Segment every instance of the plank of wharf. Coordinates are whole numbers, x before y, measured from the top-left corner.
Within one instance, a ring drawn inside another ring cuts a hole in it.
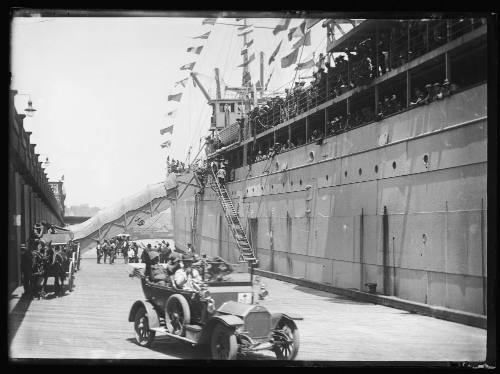
[[[128,313],[133,303],[139,299],[144,299],[139,280],[128,276],[128,269],[121,258],[114,265],[104,264],[97,264],[95,259],[82,260],[81,270],[76,274],[74,292],[67,292],[63,297],[29,301],[21,299],[9,316],[10,343],[8,356],[15,358],[133,359],[190,359],[203,358],[199,352],[188,344],[171,339],[159,338],[152,349],[140,347],[135,343],[132,323],[128,322]]]
[[[415,314],[380,305],[355,301],[333,294],[263,277],[256,277],[266,284],[270,296],[258,302],[272,312],[295,313],[305,318],[296,322],[299,329],[301,343],[297,359],[307,361],[484,361],[486,354],[486,330]],[[151,349],[140,347],[135,343],[132,323],[128,322],[129,310],[134,301],[143,298],[139,280],[128,276],[130,268],[120,259],[113,265],[96,263],[95,259],[83,260],[81,270],[76,275],[74,291],[62,297],[45,300],[19,301],[9,315],[9,326],[11,331],[10,358],[74,358],[97,359],[207,359],[206,352],[194,348],[189,344],[165,337],[158,338]],[[265,351],[240,357],[251,359],[275,359],[272,352]]]

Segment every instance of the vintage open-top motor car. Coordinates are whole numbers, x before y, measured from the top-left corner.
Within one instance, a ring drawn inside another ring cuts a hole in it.
[[[299,333],[295,320],[301,320],[301,317],[278,313],[270,313],[265,307],[254,302],[253,279],[253,271],[239,273],[233,272],[223,280],[219,278],[207,281],[200,291],[180,289],[175,286],[175,282],[165,285],[155,284],[135,269],[135,275],[140,277],[145,300],[136,300],[129,313],[129,322],[133,322],[136,340],[141,346],[148,347],[152,345],[157,333],[163,334],[183,340],[195,345],[209,347],[213,359],[226,360],[235,359],[238,354],[266,350],[272,350],[278,359],[293,360],[297,355],[299,348]],[[129,264],[137,269],[143,264]],[[210,261],[205,261],[203,266],[211,266]]]

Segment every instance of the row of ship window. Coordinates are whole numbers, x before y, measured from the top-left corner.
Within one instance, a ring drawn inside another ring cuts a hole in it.
[[[427,164],[428,162],[428,155],[424,155],[423,158],[424,163]],[[396,169],[397,165],[396,161],[393,161],[392,166],[393,169]],[[375,165],[374,168],[375,173],[378,173],[379,170],[378,165]],[[362,175],[362,168],[359,168],[358,173],[360,175]],[[346,179],[348,174],[347,170],[343,172]],[[230,194],[235,196],[237,191],[236,191],[231,191]],[[329,175],[325,175],[327,176],[325,177],[328,182],[329,179]],[[303,186],[302,185],[302,180],[299,180],[299,185]],[[290,185],[293,186],[293,181],[290,181]],[[271,189],[274,189],[274,185],[271,185]],[[255,192],[253,186],[252,188],[252,192]],[[246,189],[246,192],[249,193],[249,189]],[[261,190],[264,190],[263,186],[261,186]],[[285,184],[283,181],[282,185],[285,186]]]

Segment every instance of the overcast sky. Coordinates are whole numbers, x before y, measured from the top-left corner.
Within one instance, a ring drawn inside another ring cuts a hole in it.
[[[179,66],[197,60],[194,71],[199,73],[202,84],[215,96],[214,66],[220,67],[223,84],[240,85],[242,69],[236,67],[241,61],[242,38],[237,35],[236,27],[223,25],[202,25],[202,18],[164,18],[15,18],[12,24],[11,54],[12,88],[19,92],[15,102],[19,113],[26,107],[28,97],[20,94],[29,94],[37,111],[34,117],[25,119],[25,129],[33,133],[31,138],[43,160],[48,156],[50,163],[46,170],[50,180],[58,180],[64,174],[67,206],[85,203],[103,208],[122,198],[135,193],[148,184],[160,182],[165,178],[165,162],[167,154],[184,161],[189,145],[193,146],[193,155],[198,151],[200,137],[207,134],[211,110],[201,92],[189,79],[186,89],[174,83],[188,76],[187,71],[180,71]],[[265,54],[265,80],[274,69],[269,88],[279,88],[294,76],[293,68],[280,70],[280,58],[290,52],[292,43],[287,42],[286,31],[274,36],[271,29],[255,29],[251,36],[255,41],[249,52],[256,54],[256,61],[250,65],[253,81],[258,81],[258,54],[261,49]],[[324,52],[327,32],[318,25],[313,30],[312,46],[304,49],[301,62],[312,56],[312,51]],[[161,149],[160,144],[167,139],[158,132],[171,124],[175,124],[171,149]],[[268,58],[281,39],[285,40],[274,64],[268,65]],[[278,19],[247,20],[249,24],[274,27]],[[182,102],[167,102],[167,95],[183,92]],[[187,47],[205,45],[201,55],[186,52]],[[208,40],[191,39],[208,31],[213,31]],[[166,113],[176,108],[178,114],[176,118],[167,118]],[[218,22],[237,23],[234,19],[219,18]],[[294,19],[290,26],[297,26],[302,20]],[[301,75],[311,74],[305,70]]]

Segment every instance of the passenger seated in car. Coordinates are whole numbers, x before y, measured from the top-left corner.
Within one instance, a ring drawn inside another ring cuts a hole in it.
[[[201,290],[202,280],[200,275],[198,271],[194,269],[188,264],[185,268],[181,261],[180,267],[175,273],[174,278],[175,286],[180,289],[195,291]]]
[[[159,263],[159,256],[158,252],[154,251],[150,251],[148,254],[150,259],[149,274],[147,272],[146,275],[150,281],[162,285],[166,285],[168,278],[167,272]]]
[[[169,276],[173,276],[180,266],[181,255],[180,254],[176,252],[172,252],[169,257],[167,261],[167,265],[166,269]]]

